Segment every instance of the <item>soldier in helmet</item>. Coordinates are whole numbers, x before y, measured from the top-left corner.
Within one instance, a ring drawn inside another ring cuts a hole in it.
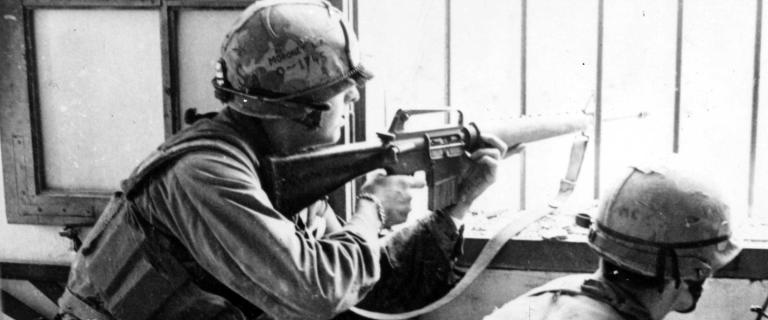
[[[447,292],[455,280],[452,268],[461,242],[460,221],[474,199],[494,181],[497,161],[507,146],[495,137],[483,138],[493,147],[479,150],[471,155],[475,162],[462,179],[458,203],[442,209],[380,241],[379,230],[405,221],[410,209],[410,189],[425,185],[411,176],[377,176],[363,184],[353,217],[342,225],[324,199],[294,214],[276,210],[263,188],[259,158],[271,155],[288,155],[338,141],[349,107],[359,99],[358,87],[372,76],[360,63],[356,37],[336,9],[323,0],[264,0],[255,2],[244,11],[225,38],[214,84],[217,96],[227,106],[213,118],[201,120],[167,140],[123,181],[122,192],[116,193],[77,253],[64,295],[59,299],[60,319],[330,319],[358,304],[375,311],[407,311],[425,304]]]
[[[659,320],[672,311],[684,313],[693,311],[702,292],[702,287],[707,277],[733,259],[741,250],[732,237],[732,222],[729,215],[729,206],[713,183],[700,179],[707,173],[690,170],[691,163],[684,163],[678,158],[669,158],[664,165],[632,167],[626,176],[603,197],[597,217],[590,227],[589,244],[599,255],[599,269],[592,275],[575,275],[556,279],[519,297],[493,312],[485,320],[539,320],[572,319]]]

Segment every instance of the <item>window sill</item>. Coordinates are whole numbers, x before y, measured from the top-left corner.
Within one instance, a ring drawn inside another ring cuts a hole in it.
[[[489,265],[489,269],[579,273],[590,273],[597,269],[598,257],[588,244],[586,238],[587,230],[574,224],[573,215],[558,214],[546,216],[522,231],[519,235],[508,241]],[[730,263],[716,273],[714,277],[723,278],[752,279],[768,279],[768,270],[764,266],[768,258],[768,242],[764,239],[744,240],[742,252]],[[459,258],[458,267],[469,268],[491,236],[519,214],[525,214],[525,212],[509,214],[503,214],[505,218],[496,217],[481,222],[475,217],[468,217],[466,224],[464,254]],[[748,230],[755,229],[765,230],[765,224],[756,224],[747,228],[746,235],[760,234]]]

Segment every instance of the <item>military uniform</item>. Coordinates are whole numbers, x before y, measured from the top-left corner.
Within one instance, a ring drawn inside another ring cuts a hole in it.
[[[83,311],[73,306],[82,303],[108,318],[149,319],[250,319],[264,312],[277,319],[325,319],[330,318],[356,304],[367,294],[369,298],[360,305],[375,310],[404,311],[424,305],[448,291],[455,280],[453,264],[461,238],[453,221],[440,213],[433,213],[425,219],[390,236],[380,250],[376,231],[363,224],[348,223],[340,232],[328,234],[324,232],[322,216],[334,214],[325,201],[319,201],[290,219],[273,209],[259,181],[258,168],[258,133],[248,119],[236,116],[228,109],[212,120],[204,120],[167,141],[160,149],[167,151],[186,142],[218,141],[227,146],[220,149],[205,147],[177,154],[160,164],[145,163],[126,181],[119,205],[131,208],[127,213],[97,225],[78,253],[67,288],[67,299],[62,299],[62,311],[85,319]],[[131,225],[139,236],[113,236]],[[158,272],[143,272],[150,263]],[[116,239],[121,239],[118,246],[110,246]],[[127,256],[147,256],[142,259]]]
[[[502,306],[484,319],[489,320],[620,320],[651,320],[649,313],[637,300],[625,291],[607,282],[598,279],[593,275],[573,275],[556,279],[540,287],[534,289]]]

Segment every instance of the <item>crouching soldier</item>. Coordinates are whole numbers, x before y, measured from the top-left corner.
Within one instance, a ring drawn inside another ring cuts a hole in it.
[[[631,168],[628,173],[617,185],[604,195],[597,216],[590,229],[589,244],[599,255],[599,269],[592,275],[575,275],[556,279],[517,298],[487,316],[485,320],[554,320],[558,319],[621,320],[659,320],[672,311],[684,313],[693,311],[702,292],[702,286],[707,278],[734,258],[740,250],[732,238],[732,223],[729,216],[729,207],[712,183],[707,183],[691,172],[678,160],[669,165]]]

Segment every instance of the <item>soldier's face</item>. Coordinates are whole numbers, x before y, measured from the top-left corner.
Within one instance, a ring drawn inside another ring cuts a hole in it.
[[[354,103],[359,100],[360,96],[359,92],[356,86],[352,86],[329,99],[328,104],[330,108],[328,111],[323,112],[318,132],[319,138],[323,144],[338,142],[340,137],[341,129],[347,122],[347,117]]]

